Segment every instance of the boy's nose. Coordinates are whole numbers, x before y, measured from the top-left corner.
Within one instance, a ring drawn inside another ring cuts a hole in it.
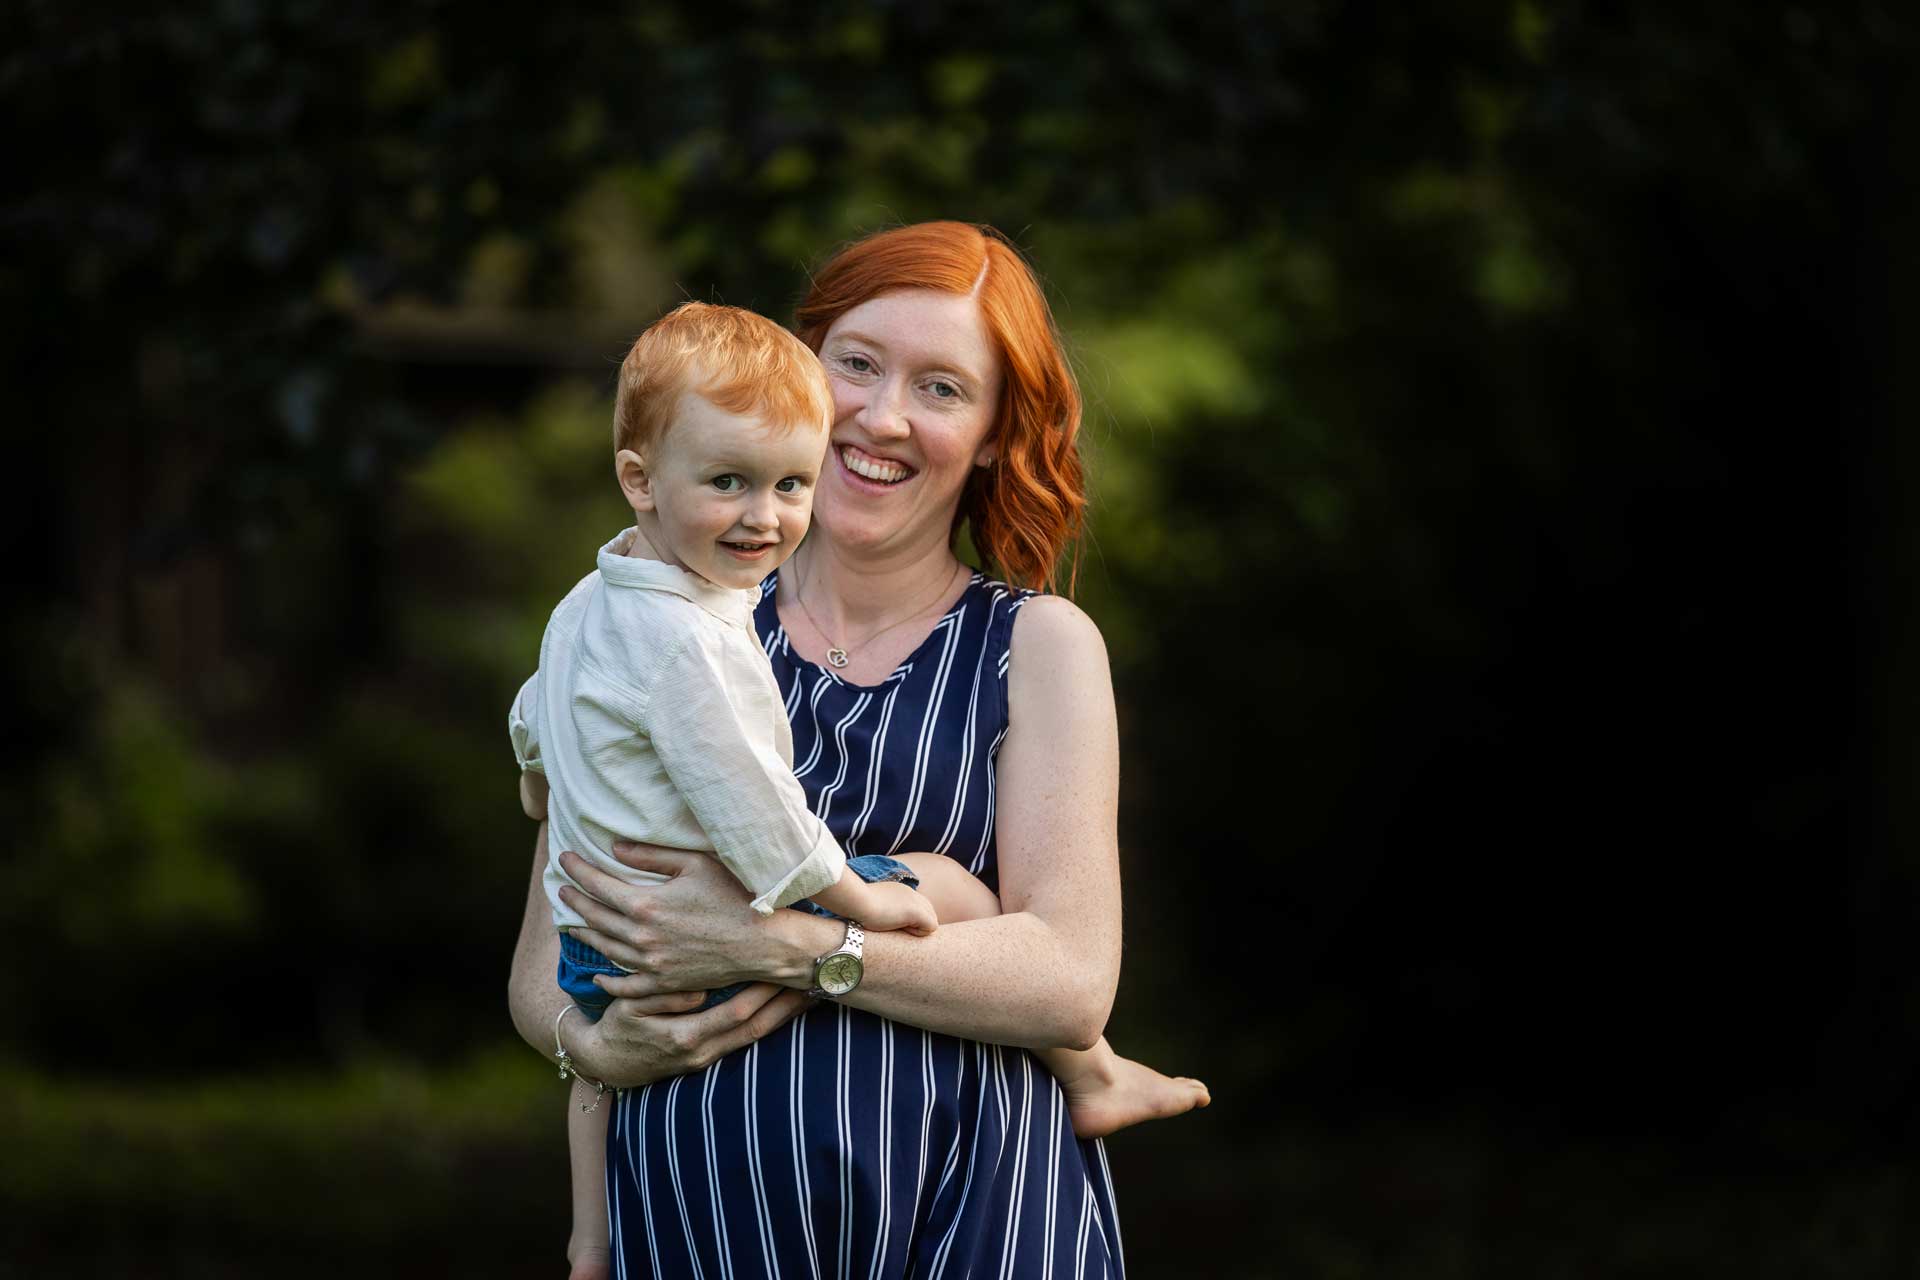
[[[765,494],[749,502],[742,516],[742,523],[755,530],[770,530],[778,526],[778,517],[771,494]]]

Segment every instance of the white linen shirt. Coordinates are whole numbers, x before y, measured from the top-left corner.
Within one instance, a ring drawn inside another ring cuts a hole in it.
[[[615,838],[715,854],[753,896],[753,907],[764,915],[835,884],[845,868],[845,852],[810,808],[791,768],[791,732],[781,697],[751,623],[759,589],[724,589],[674,565],[624,555],[635,533],[630,528],[599,550],[597,567],[557,605],[542,639],[539,670],[523,685],[509,713],[509,731],[520,767],[545,773],[549,788],[549,861],[543,880],[557,928],[586,923],[558,895],[567,878],[557,856],[568,849],[628,883],[659,883],[665,877],[628,867],[611,857]]]

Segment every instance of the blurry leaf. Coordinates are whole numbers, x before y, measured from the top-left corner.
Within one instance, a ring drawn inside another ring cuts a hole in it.
[[[425,99],[444,89],[440,72],[440,52],[437,37],[431,31],[420,34],[378,56],[373,63],[368,76],[367,93],[370,104],[378,109],[389,109]]]
[[[185,724],[156,692],[123,680],[108,686],[80,752],[51,762],[41,782],[41,836],[5,870],[7,913],[44,918],[62,945],[131,947],[144,940],[208,929],[235,930],[251,920],[254,898],[236,867],[223,858],[214,820],[231,795],[229,772],[204,755]]]

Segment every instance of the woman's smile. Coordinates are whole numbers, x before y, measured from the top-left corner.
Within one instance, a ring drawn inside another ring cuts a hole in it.
[[[854,476],[880,488],[886,488],[900,483],[914,475],[914,469],[900,462],[873,454],[850,443],[840,443],[835,450],[836,456],[844,468]]]

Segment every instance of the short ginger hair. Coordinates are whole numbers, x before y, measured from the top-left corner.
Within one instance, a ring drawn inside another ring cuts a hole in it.
[[[1044,295],[1034,274],[1008,239],[991,226],[945,221],[908,225],[872,234],[838,251],[816,274],[796,313],[796,329],[804,343],[818,352],[832,324],[850,310],[887,292],[921,289],[975,298],[1003,366],[1003,391],[990,436],[996,461],[969,476],[956,511],[953,533],[966,521],[975,548],[1004,579],[1016,586],[1053,590],[1059,582],[1061,555],[1077,545],[1088,499],[1078,441],[1082,401]],[[1069,595],[1077,573],[1077,553],[1066,572]]]
[[[689,301],[661,317],[635,340],[621,364],[613,421],[614,450],[631,449],[647,457],[671,425],[682,396],[691,391],[725,412],[759,419],[775,430],[805,429],[824,431],[831,427],[834,397],[817,354],[777,322],[742,308]]]

